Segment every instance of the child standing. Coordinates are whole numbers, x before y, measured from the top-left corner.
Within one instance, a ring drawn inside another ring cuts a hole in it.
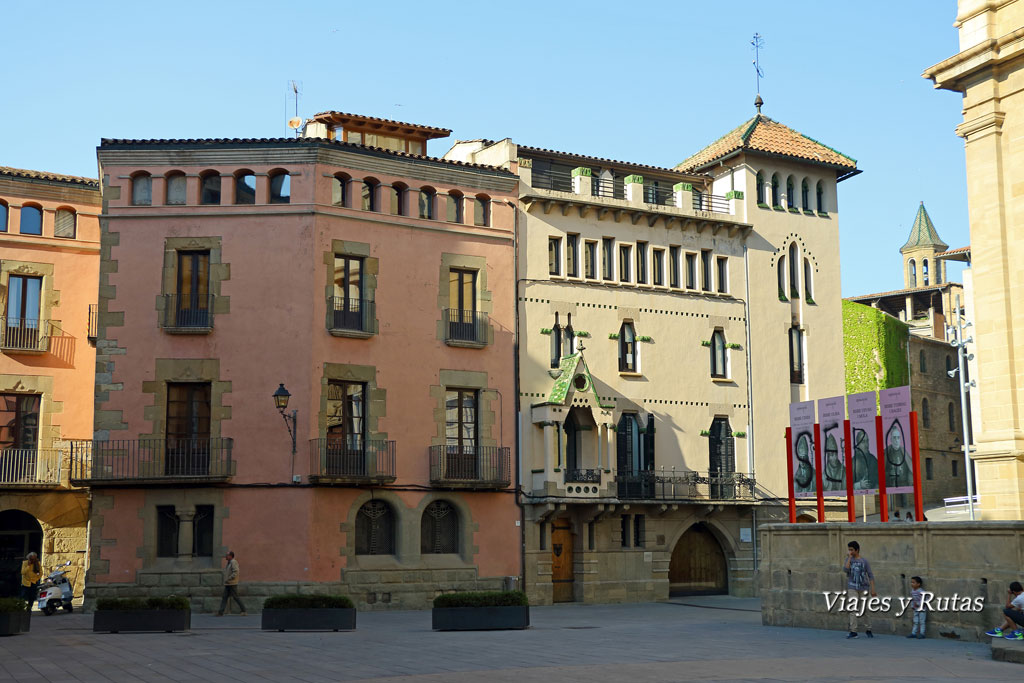
[[[921,639],[925,638],[926,618],[926,613],[923,608],[922,604],[923,600],[922,579],[918,576],[914,576],[910,579],[913,616],[913,624],[911,633],[906,638],[916,638]]]

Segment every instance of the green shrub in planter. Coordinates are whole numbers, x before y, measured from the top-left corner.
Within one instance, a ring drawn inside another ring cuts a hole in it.
[[[25,601],[20,598],[9,597],[7,598],[0,598],[0,613],[4,613],[27,612],[27,605]]]
[[[97,600],[96,611],[129,611],[152,610],[190,610],[190,604],[188,598],[173,596],[168,597],[132,598],[102,598]]]
[[[354,604],[347,596],[341,595],[281,595],[267,598],[264,602],[263,609],[326,609],[353,608]]]
[[[191,617],[190,601],[184,597],[170,596],[168,597],[134,598],[105,598],[97,600],[96,609],[93,619],[93,631],[114,633],[143,631],[162,632],[190,631]]]
[[[529,602],[525,593],[521,591],[494,591],[492,592],[458,592],[439,595],[434,600],[433,607],[438,608],[469,607],[494,607],[517,606],[528,606]]]

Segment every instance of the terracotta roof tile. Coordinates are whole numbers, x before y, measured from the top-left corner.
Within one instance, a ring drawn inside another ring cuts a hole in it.
[[[689,175],[706,176],[706,174],[700,173],[689,173],[678,167],[672,168],[649,165],[591,156],[517,144],[518,149],[522,151],[555,155],[562,157],[622,166],[628,168],[643,169],[676,175]],[[484,141],[492,145],[495,141]]]
[[[364,121],[368,123],[409,128],[425,132],[433,133],[438,137],[446,137],[450,135],[452,131],[451,129],[423,125],[349,113],[330,110],[318,113],[313,116],[312,120],[320,122],[330,122],[339,118],[350,119],[354,121]]]
[[[694,170],[713,162],[737,150],[752,151],[812,161],[822,164],[856,172],[856,160],[761,114],[753,117],[676,166],[680,170]]]
[[[942,252],[938,253],[934,256],[939,257],[949,256],[967,253],[970,253],[971,248],[968,244],[968,246],[952,249]]]
[[[940,284],[910,288],[878,293],[854,296],[850,297],[845,297],[844,300],[858,302],[869,299],[874,299],[897,295],[902,295],[941,290],[945,289],[952,285],[961,286],[960,283],[949,282],[945,282]]]
[[[61,182],[87,186],[93,188],[99,188],[99,183],[97,179],[84,177],[61,174],[2,166],[0,166],[0,175],[31,179]]]

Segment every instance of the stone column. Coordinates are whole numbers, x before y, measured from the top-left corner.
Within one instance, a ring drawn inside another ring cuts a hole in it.
[[[693,206],[692,199],[693,188],[691,183],[679,182],[673,186],[675,205],[677,208],[681,208],[691,210]]]
[[[544,452],[545,481],[553,481],[553,469],[554,433],[553,429],[554,425],[550,421],[543,424]]]
[[[592,169],[585,167],[577,167],[572,170],[572,189],[574,194],[585,196],[592,196]]]
[[[192,559],[192,551],[193,547],[195,506],[186,506],[184,507],[176,507],[176,514],[179,520],[178,547],[178,552],[177,563],[182,564],[190,564]]]
[[[601,424],[597,424],[594,431],[595,434],[594,439],[594,444],[595,466],[598,470],[602,470],[602,441],[604,437],[603,432],[603,427]]]
[[[614,478],[615,477],[617,465],[616,461],[612,459],[611,454],[614,450],[614,440],[616,432],[610,428],[613,425],[605,424],[606,446],[605,450],[606,454],[606,469],[610,470]]]
[[[643,181],[643,176],[634,174],[626,177],[624,181],[625,198],[631,205],[638,206],[644,204]]]

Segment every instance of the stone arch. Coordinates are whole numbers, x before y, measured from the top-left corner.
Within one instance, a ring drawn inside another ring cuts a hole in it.
[[[380,489],[372,491],[364,491],[353,499],[348,510],[347,518],[341,526],[346,535],[345,543],[341,554],[348,558],[348,569],[365,569],[364,564],[378,568],[382,565],[392,566],[408,561],[413,553],[407,542],[407,536],[404,531],[404,527],[412,522],[419,525],[419,516],[412,515],[409,507],[395,492]],[[395,555],[356,555],[356,519],[359,511],[369,500],[381,500],[391,507],[395,521]]]
[[[736,548],[729,534],[717,520],[710,518],[697,519],[691,518],[689,524],[681,525],[669,546],[670,550],[669,574],[670,594],[728,594],[730,581],[730,566],[736,555]]]
[[[8,508],[0,512],[0,596],[17,596],[20,589],[20,571],[22,562],[29,552],[36,552],[43,560],[43,544],[44,530],[37,517],[22,509],[16,508]]]
[[[458,492],[450,491],[431,491],[424,494],[416,506],[410,513],[414,519],[416,534],[415,548],[418,557],[424,557],[420,552],[420,541],[419,534],[421,519],[428,504],[437,501],[444,501],[450,503],[456,510],[459,516],[459,524],[460,540],[459,557],[468,564],[472,564],[474,558],[479,551],[479,547],[474,545],[475,533],[479,531],[481,525],[474,521],[470,507]]]

